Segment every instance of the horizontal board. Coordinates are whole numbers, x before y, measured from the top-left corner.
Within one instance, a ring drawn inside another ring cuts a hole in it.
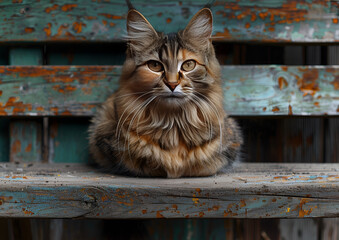
[[[212,8],[214,15],[214,38],[219,41],[244,41],[277,42],[339,42],[338,2],[329,0],[322,1],[316,0],[299,1],[295,0],[272,0],[266,1],[231,0],[227,1],[217,1]],[[126,15],[128,10],[125,1],[100,1],[84,0],[72,1],[62,0],[58,1],[50,0],[44,1],[29,0],[25,1],[13,1],[9,3],[5,1],[0,3],[0,42],[47,42],[74,41],[98,41],[102,42],[121,41],[125,33]],[[206,0],[191,1],[191,0],[176,1],[162,0],[150,0],[146,2],[142,0],[133,0],[134,7],[140,10],[158,31],[173,32],[186,25],[191,17],[206,4]]]
[[[92,218],[240,218],[278,218],[331,217],[339,217],[339,164],[300,164],[242,163],[225,173],[203,178],[160,179],[148,178],[133,178],[100,173],[95,169],[83,165],[69,164],[6,164],[2,163],[0,175],[0,217],[30,217],[73,218],[77,217]]]
[[[222,70],[225,108],[230,115],[247,116],[300,115],[339,115],[339,66],[223,66]],[[17,116],[92,116],[95,112],[96,107],[117,89],[119,76],[121,71],[121,66],[0,66],[0,115]]]

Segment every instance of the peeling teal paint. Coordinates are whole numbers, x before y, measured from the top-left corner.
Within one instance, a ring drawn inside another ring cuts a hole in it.
[[[220,41],[256,41],[279,42],[339,42],[339,23],[334,22],[338,20],[338,3],[334,1],[301,1],[292,0],[264,1],[233,0],[229,1],[217,1],[212,8],[214,15],[214,37]],[[52,1],[39,2],[31,0],[20,3],[9,4],[5,3],[0,3],[3,10],[0,14],[0,40],[5,41],[29,42],[36,41],[40,42],[49,41],[97,41],[101,42],[122,41],[125,30],[127,7],[125,2],[111,2],[107,1],[95,2],[90,0],[69,2],[65,0],[56,2]],[[206,4],[206,0],[201,0],[192,2],[188,0],[180,1],[158,1],[152,0],[147,2],[140,0],[136,0],[132,2],[155,27],[158,31],[173,32],[185,26],[193,15]]]

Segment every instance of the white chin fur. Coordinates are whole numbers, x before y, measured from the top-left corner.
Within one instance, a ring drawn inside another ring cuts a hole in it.
[[[176,93],[183,93],[181,85],[179,84],[174,90],[173,92]]]

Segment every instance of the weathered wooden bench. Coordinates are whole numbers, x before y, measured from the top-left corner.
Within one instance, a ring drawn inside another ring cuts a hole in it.
[[[217,2],[212,8],[214,15],[214,38],[218,56],[223,65],[225,109],[241,123],[245,135],[244,160],[228,172],[207,178],[159,179],[131,178],[106,174],[88,166],[87,129],[90,117],[95,114],[95,110],[116,88],[124,56],[124,44],[121,39],[124,33],[127,7],[124,3],[86,0],[79,2],[57,1],[0,3],[0,70],[0,162],[0,213],[0,217],[57,218],[114,218],[118,219],[151,218],[282,218],[339,217],[339,88],[339,3],[335,1],[244,1],[233,1]],[[157,1],[145,3],[135,0],[134,5],[160,30],[171,32],[186,24],[191,16],[203,6],[206,1]]]

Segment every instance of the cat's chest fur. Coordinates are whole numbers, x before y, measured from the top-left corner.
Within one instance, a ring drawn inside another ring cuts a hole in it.
[[[160,120],[150,128],[151,123],[151,119],[143,119],[136,123],[129,122],[125,127],[124,139],[122,140],[128,148],[124,148],[125,154],[122,154],[127,158],[133,156],[137,156],[143,161],[147,161],[149,165],[166,169],[167,177],[177,177],[183,175],[192,175],[192,171],[201,171],[201,168],[209,163],[211,158],[215,157],[215,154],[220,146],[220,142],[215,129],[212,125],[206,128],[201,121],[195,121],[188,119],[184,120],[173,117]]]

